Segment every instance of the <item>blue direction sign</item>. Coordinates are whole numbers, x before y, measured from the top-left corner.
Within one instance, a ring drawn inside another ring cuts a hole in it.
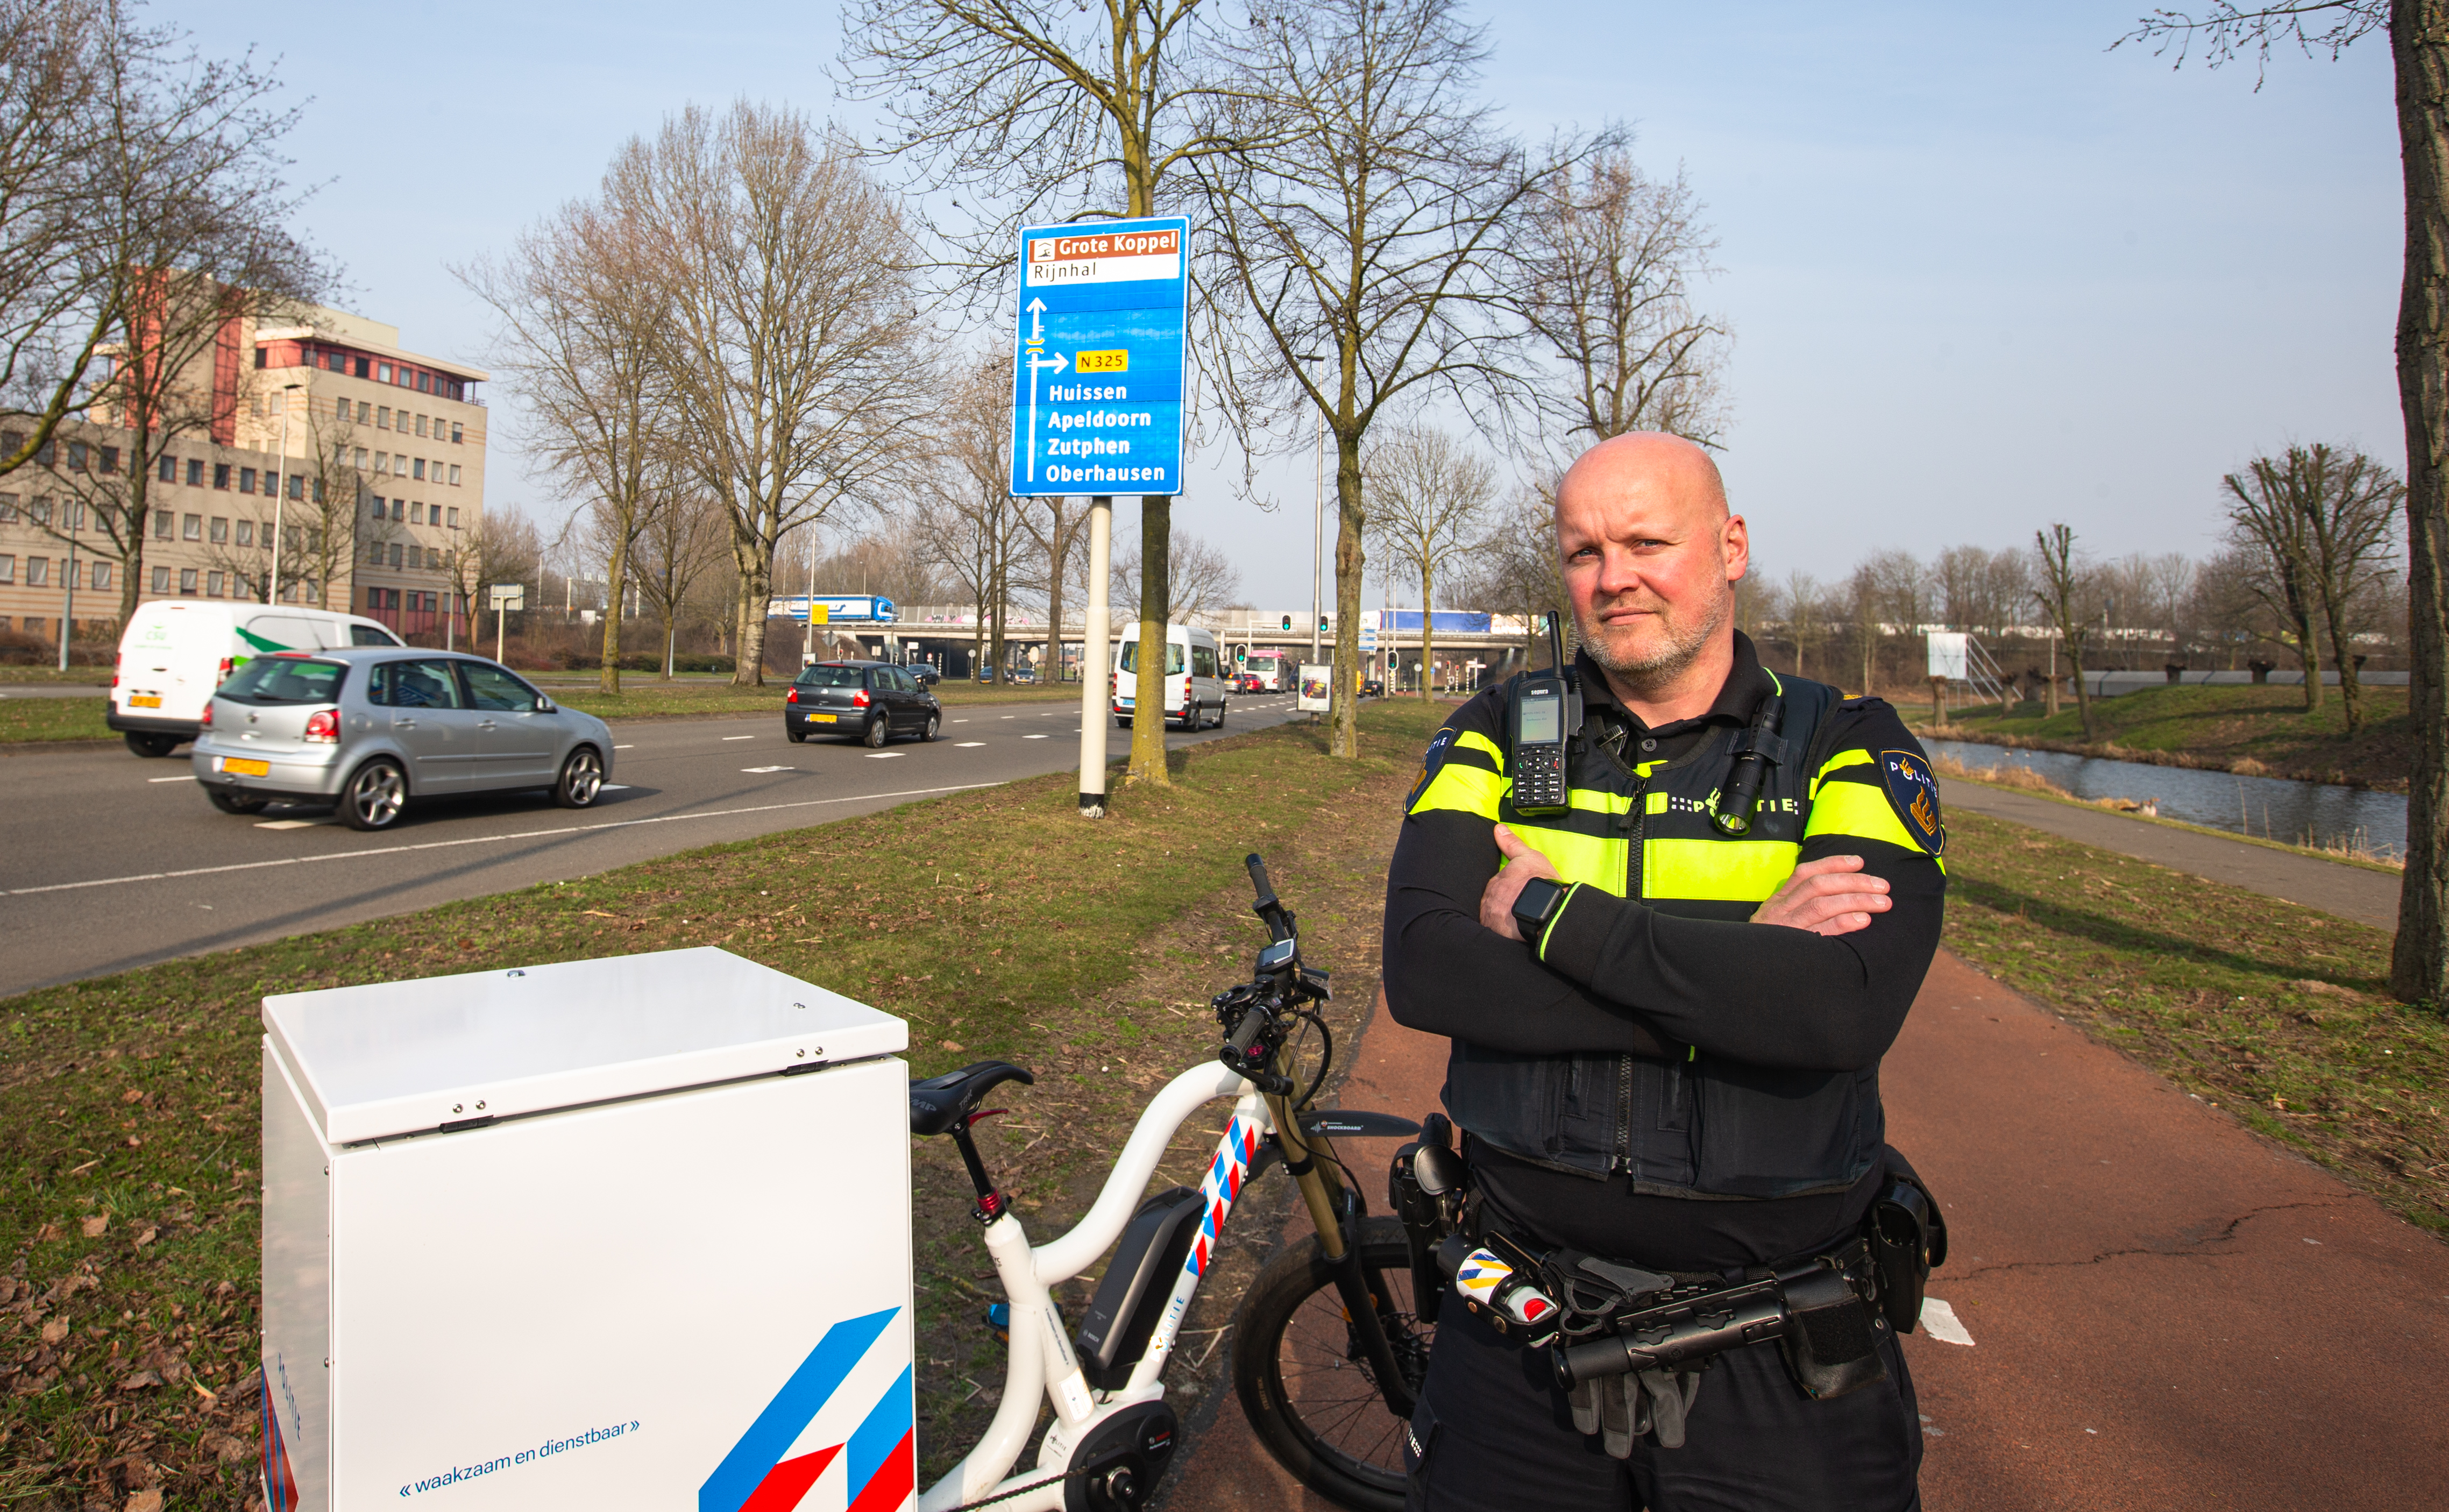
[[[1186,219],[1163,218],[1022,229],[1010,487],[1014,496],[1100,494],[1175,494],[1182,493],[1183,401],[1186,333]]]

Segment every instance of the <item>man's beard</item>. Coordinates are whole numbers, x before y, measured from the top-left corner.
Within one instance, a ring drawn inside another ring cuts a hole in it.
[[[1582,626],[1584,649],[1613,677],[1634,690],[1659,688],[1673,681],[1691,666],[1726,625],[1731,612],[1734,594],[1730,591],[1719,594],[1703,618],[1687,630],[1664,614],[1658,616],[1664,638],[1644,653],[1619,656],[1603,636],[1591,634],[1590,626]]]

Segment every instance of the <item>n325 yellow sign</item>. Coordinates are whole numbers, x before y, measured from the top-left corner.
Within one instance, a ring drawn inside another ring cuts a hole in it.
[[[1073,370],[1080,374],[1107,374],[1127,372],[1128,364],[1128,350],[1079,351],[1073,359]]]

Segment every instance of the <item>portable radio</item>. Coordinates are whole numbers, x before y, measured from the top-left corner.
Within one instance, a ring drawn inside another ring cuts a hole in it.
[[[1579,722],[1579,697],[1563,656],[1559,618],[1552,612],[1547,619],[1552,666],[1546,672],[1523,675],[1515,684],[1510,708],[1512,807],[1524,816],[1562,815],[1569,807],[1566,758],[1566,742]]]

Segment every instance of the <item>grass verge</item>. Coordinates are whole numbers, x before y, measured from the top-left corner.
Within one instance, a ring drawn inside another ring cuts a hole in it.
[[[1263,933],[1246,912],[1240,857],[1262,849],[1284,896],[1302,911],[1312,958],[1345,968],[1344,1026],[1364,1013],[1374,975],[1377,911],[1401,793],[1438,711],[1381,704],[1364,712],[1365,758],[1333,762],[1309,727],[1278,727],[1178,754],[1177,786],[1123,795],[1112,819],[1083,824],[1068,774],[825,825],[823,871],[806,868],[804,836],[781,835],[686,853],[593,877],[30,994],[0,1004],[0,1167],[10,1175],[0,1216],[0,1501],[60,1512],[158,1488],[172,1506],[241,1509],[253,1499],[258,1289],[258,1005],[263,994],[702,944],[720,945],[908,1018],[916,1076],[994,1056],[1033,1066],[1040,1077],[987,1143],[1027,1223],[1051,1234],[1083,1211],[1148,1092],[1215,1049],[1206,997],[1244,976]],[[1001,1352],[975,1320],[992,1283],[955,1160],[930,1141],[916,1149],[922,1448],[933,1470],[949,1463],[993,1414]],[[1195,1182],[1223,1116],[1186,1127],[1159,1179]],[[1238,1289],[1224,1274],[1204,1292],[1184,1364],[1212,1343]],[[1263,1209],[1237,1231],[1256,1239],[1270,1228]]]
[[[2449,1234],[2449,1024],[2438,1014],[2396,1003],[2385,993],[2391,938],[2384,931],[1959,809],[1950,816],[1951,885],[1945,943],[1995,978],[2047,1001],[2104,1039],[2261,1133],[2306,1153],[2420,1226]]]
[[[97,740],[116,742],[121,738],[105,724],[106,699],[99,697],[11,697],[0,700],[0,744]]]
[[[2366,727],[2351,740],[2345,735],[2343,703],[2333,688],[2318,711],[2304,712],[2301,688],[2279,686],[2194,686],[2152,688],[2092,702],[2095,739],[2087,743],[2078,713],[2070,700],[2053,719],[2036,703],[2014,707],[2003,715],[1994,705],[1957,712],[1944,730],[1929,727],[1927,700],[1918,712],[1909,699],[1899,706],[1923,733],[2084,753],[2402,791],[2408,779],[2414,740],[2404,688],[2364,688]]]

